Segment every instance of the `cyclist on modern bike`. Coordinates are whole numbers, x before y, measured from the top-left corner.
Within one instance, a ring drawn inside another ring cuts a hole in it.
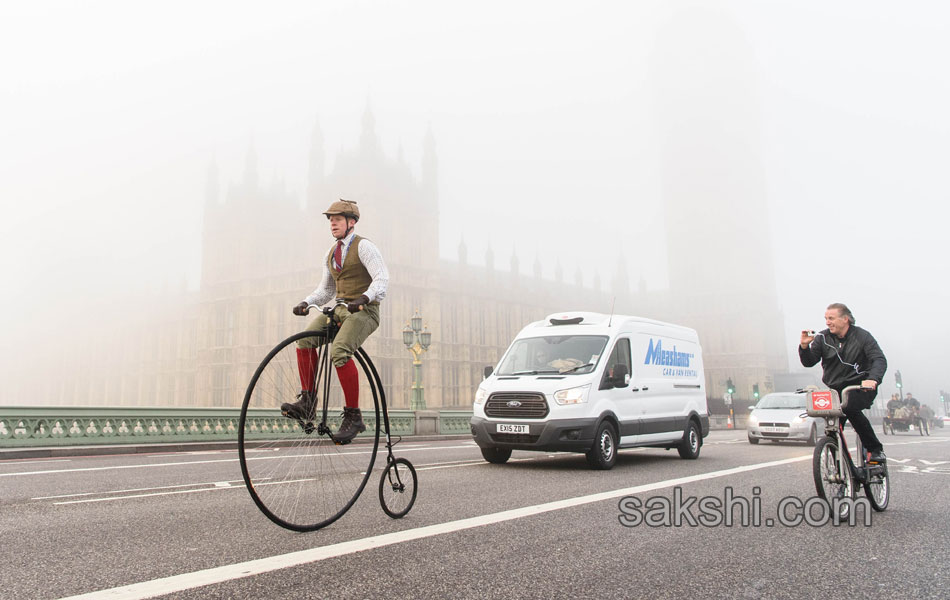
[[[343,419],[339,429],[332,438],[338,443],[347,443],[366,429],[359,407],[359,380],[358,369],[352,357],[379,324],[379,303],[385,297],[389,278],[389,273],[378,247],[370,241],[355,234],[354,229],[360,217],[356,202],[341,199],[331,204],[325,214],[329,221],[331,234],[337,241],[329,250],[325,258],[322,278],[317,288],[293,309],[294,315],[303,316],[308,314],[310,305],[322,306],[335,298],[346,302],[336,305],[332,317],[341,324],[332,345],[330,357],[343,390],[345,403]],[[304,338],[297,343],[297,358],[301,389],[298,402],[281,405],[282,414],[300,420],[312,418],[316,402],[316,392],[313,388],[318,342],[311,338]],[[321,314],[307,326],[307,331],[326,331],[330,318]]]
[[[844,412],[866,448],[870,453],[869,462],[883,463],[885,459],[882,445],[875,434],[869,421],[862,411],[872,405],[887,367],[886,358],[873,336],[867,331],[855,325],[855,319],[846,305],[839,303],[828,305],[825,315],[827,329],[817,333],[803,329],[799,349],[799,356],[803,366],[810,367],[821,361],[823,372],[822,381],[840,395],[844,388],[851,385],[860,385],[863,389],[850,394]]]

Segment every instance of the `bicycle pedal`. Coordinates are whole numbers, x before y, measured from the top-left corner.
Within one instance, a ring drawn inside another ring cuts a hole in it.
[[[345,445],[350,444],[352,440],[338,440],[335,438],[331,436],[332,441],[333,440],[334,444],[342,446]]]

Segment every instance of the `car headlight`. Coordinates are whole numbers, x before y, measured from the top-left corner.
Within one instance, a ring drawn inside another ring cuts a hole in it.
[[[757,425],[758,421],[756,417],[754,415],[750,415],[748,418],[748,425]]]
[[[488,391],[483,388],[479,386],[476,392],[474,402],[476,404],[480,404],[484,403],[488,396]]]
[[[590,384],[563,390],[555,392],[554,397],[556,404],[563,405],[583,403],[587,402]]]
[[[805,422],[806,418],[805,416],[799,415],[792,420],[792,425],[797,425],[801,424]]]

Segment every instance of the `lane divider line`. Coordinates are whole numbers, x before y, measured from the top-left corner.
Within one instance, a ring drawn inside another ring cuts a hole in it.
[[[30,498],[33,500],[51,500],[75,497],[85,497],[99,495],[122,494],[126,493],[143,492],[206,486],[213,486],[226,487],[232,484],[243,484],[244,480],[234,480],[232,481],[205,482],[143,488],[139,488],[78,493],[39,497]]]
[[[208,460],[128,465],[118,465],[98,467],[83,467],[71,469],[64,469],[0,473],[0,477],[11,477],[31,475],[56,474],[79,472],[101,471],[174,466],[181,466],[216,463],[239,462],[238,458],[226,459]],[[404,449],[400,447],[399,452],[408,452],[429,450],[470,449],[470,446],[422,447],[416,448],[408,447]],[[268,460],[277,460],[298,457],[295,455],[280,455],[274,456],[253,457],[248,459],[253,461]],[[361,454],[369,454],[369,451],[349,451],[340,454],[347,456]],[[380,447],[379,453],[385,448]]]
[[[566,499],[380,535],[254,560],[177,575],[68,597],[60,600],[141,600],[271,572],[392,545],[499,523],[574,507],[696,482],[800,462],[813,459],[811,453],[797,457],[742,466]]]

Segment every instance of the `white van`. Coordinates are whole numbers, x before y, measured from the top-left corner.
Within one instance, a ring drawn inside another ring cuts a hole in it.
[[[573,312],[556,314],[525,327],[508,348],[496,368],[486,367],[486,377],[477,389],[471,426],[474,438],[487,462],[506,463],[513,449],[525,450],[585,452],[592,469],[610,469],[616,461],[617,449],[639,446],[677,448],[682,458],[697,459],[709,426],[701,348],[695,330],[639,317]]]

